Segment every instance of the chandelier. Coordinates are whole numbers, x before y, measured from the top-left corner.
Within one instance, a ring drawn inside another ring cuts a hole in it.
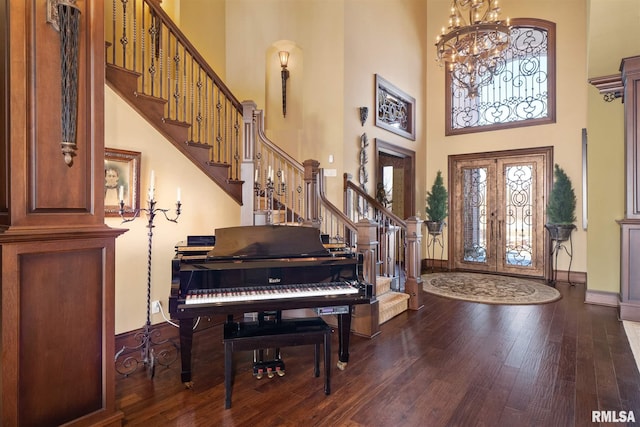
[[[502,53],[509,46],[510,38],[510,31],[509,18],[504,22],[499,20],[500,8],[497,0],[452,0],[451,11],[447,28],[443,27],[441,34],[436,38],[437,56],[438,62],[442,65],[447,64],[452,78],[462,87],[466,89],[470,97],[477,96],[481,87],[490,83],[504,61]]]

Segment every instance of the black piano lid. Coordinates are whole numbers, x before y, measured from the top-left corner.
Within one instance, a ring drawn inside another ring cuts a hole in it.
[[[319,229],[314,227],[279,225],[261,225],[259,226],[241,226],[216,229],[216,245],[207,255],[207,259],[252,258],[282,258],[320,256],[331,256],[330,252],[323,246]]]

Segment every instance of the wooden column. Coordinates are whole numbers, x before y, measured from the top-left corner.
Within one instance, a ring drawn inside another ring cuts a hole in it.
[[[407,228],[407,245],[405,258],[407,275],[405,285],[405,292],[410,296],[409,303],[409,309],[416,310],[423,308],[422,297],[422,280],[420,275],[421,271],[421,253],[422,239],[421,228],[422,220],[417,217],[411,217],[406,220]]]
[[[621,69],[624,88],[625,136],[625,217],[619,222],[621,229],[621,273],[620,318],[624,320],[640,321],[640,265],[637,260],[640,255],[640,96],[640,56],[622,59]]]
[[[361,219],[357,224],[358,241],[357,244],[357,253],[363,255],[363,276],[365,281],[373,285],[373,295],[369,305],[363,304],[354,306],[352,322],[352,331],[359,336],[372,337],[380,333],[379,322],[379,304],[375,289],[377,270],[376,262],[378,258],[377,253],[379,243],[376,236],[377,228],[377,223],[371,220],[365,219]]]
[[[79,19],[76,152],[72,164],[67,164],[62,153],[61,36],[47,20],[47,0],[10,0],[0,4],[0,54],[3,60],[0,69],[0,176],[0,268],[1,288],[0,303],[2,362],[0,424],[5,426],[78,425],[121,425],[122,415],[115,405],[114,323],[115,239],[123,230],[110,229],[104,223],[104,5],[102,0],[78,0]]]
[[[319,206],[320,206],[318,198],[318,176],[320,163],[316,160],[308,159],[303,162],[304,171],[305,199],[305,207],[304,212],[305,218],[303,222],[303,225],[319,228],[321,222],[319,218]]]

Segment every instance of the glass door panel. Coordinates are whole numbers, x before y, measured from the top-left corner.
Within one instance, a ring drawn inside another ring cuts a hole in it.
[[[505,194],[506,204],[503,211],[505,237],[503,243],[505,263],[509,266],[516,266],[529,267],[532,263],[532,237],[533,229],[532,219],[533,215],[531,203],[532,199],[531,191],[532,175],[532,165],[518,165],[516,166],[506,166],[505,171]]]
[[[454,228],[460,232],[454,233],[455,245],[457,249],[454,265],[456,269],[465,269],[489,271],[495,271],[496,255],[494,240],[494,221],[495,163],[490,161],[470,161],[460,165],[456,170],[456,184],[453,214]]]
[[[498,158],[468,159],[455,162],[451,217],[453,232],[453,268],[458,269],[535,276],[544,276],[544,194],[545,156],[533,154]]]
[[[544,207],[543,196],[544,157],[532,155],[513,159],[502,159],[498,161],[498,167],[501,172],[498,176],[500,181],[497,186],[503,190],[497,193],[497,202],[501,210],[498,214],[498,228],[499,232],[496,243],[500,249],[500,262],[498,266],[498,272],[543,276]]]
[[[462,173],[463,179],[463,222],[462,227],[464,251],[463,259],[467,262],[482,263],[486,263],[487,259],[487,186],[486,178],[487,174],[487,168],[473,168],[469,169],[463,169]]]

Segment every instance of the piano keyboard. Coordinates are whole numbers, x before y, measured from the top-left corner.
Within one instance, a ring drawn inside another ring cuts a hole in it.
[[[327,283],[267,286],[214,289],[195,289],[189,291],[185,299],[185,304],[198,304],[232,302],[264,300],[326,296],[337,295],[357,294],[359,292],[358,288],[346,282],[331,282]]]

